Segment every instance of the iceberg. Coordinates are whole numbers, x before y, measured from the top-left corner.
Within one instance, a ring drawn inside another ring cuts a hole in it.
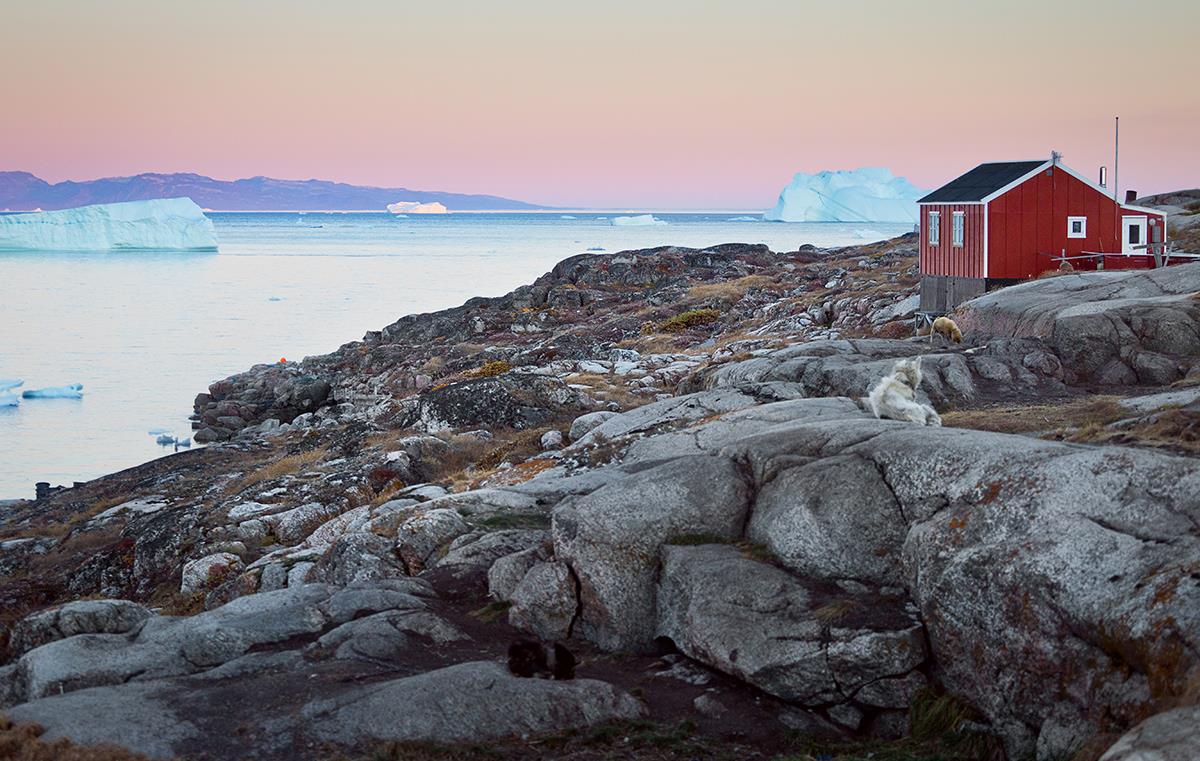
[[[15,393],[7,392],[0,392],[0,408],[7,407],[15,407],[19,405],[19,398]]]
[[[667,222],[656,218],[651,214],[645,214],[641,215],[616,217],[612,219],[611,224],[615,226],[639,226],[662,225],[667,225]]]
[[[797,173],[789,185],[783,189],[774,208],[764,214],[763,219],[770,221],[797,222],[865,222],[916,223],[918,218],[917,200],[925,194],[902,177],[895,177],[887,168],[860,168],[851,170],[823,171],[815,174]]]
[[[175,250],[217,250],[217,241],[212,223],[197,205],[188,198],[172,198],[86,206],[58,211],[0,216],[0,250],[56,250],[89,251],[140,249]]]
[[[66,398],[71,399],[78,399],[82,398],[82,384],[78,383],[74,383],[66,386],[44,388],[27,390],[23,392],[22,397],[28,399]]]
[[[448,213],[447,207],[438,202],[429,203],[413,202],[399,202],[387,205],[387,210],[392,213],[397,215],[416,214],[444,214]]]
[[[0,378],[0,392],[6,391],[13,388],[19,387],[24,384],[22,379],[10,379]]]

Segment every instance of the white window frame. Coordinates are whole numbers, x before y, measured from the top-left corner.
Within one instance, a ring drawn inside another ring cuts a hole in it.
[[[952,214],[952,247],[958,247],[960,248],[964,246],[965,230],[965,211],[954,211]]]
[[[1087,216],[1067,216],[1067,237],[1073,239],[1087,238]],[[1074,223],[1081,222],[1081,231],[1078,233],[1073,232]]]
[[[932,246],[936,246],[940,244],[940,212],[931,210],[928,214],[928,228],[927,232],[928,240],[928,244]]]

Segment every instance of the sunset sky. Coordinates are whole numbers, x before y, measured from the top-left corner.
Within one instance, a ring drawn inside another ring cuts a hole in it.
[[[51,181],[186,170],[226,179],[257,175],[488,193],[559,206],[644,208],[766,208],[794,172],[884,165],[922,187],[933,187],[981,161],[1039,158],[1059,149],[1067,164],[1089,176],[1112,159],[1112,116],[1122,116],[1120,186],[1150,193],[1200,185],[1199,3],[1194,0],[949,2],[787,1],[490,2],[304,1],[202,2],[147,0],[5,2],[0,17],[0,51],[5,93],[0,126],[0,169],[24,169]]]

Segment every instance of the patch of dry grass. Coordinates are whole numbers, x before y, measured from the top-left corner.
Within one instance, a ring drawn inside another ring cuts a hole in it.
[[[760,288],[774,284],[775,278],[765,275],[749,275],[737,279],[704,284],[694,286],[689,289],[684,299],[684,304],[695,304],[716,300],[732,304],[740,300],[753,288]]]
[[[972,409],[951,411],[941,415],[944,426],[1004,433],[1067,433],[1075,430],[1094,429],[1131,416],[1132,412],[1118,404],[1119,396],[1105,396],[1089,397],[1052,404],[1014,405],[996,405]]]
[[[493,377],[509,372],[513,367],[508,361],[501,359],[487,361],[486,363],[468,373],[470,377],[478,378]]]
[[[231,484],[226,489],[226,494],[234,494],[239,493],[257,484],[297,473],[306,467],[322,459],[327,453],[327,447],[318,447],[311,450],[283,457],[279,459],[270,461],[258,468],[246,474]]]
[[[853,613],[857,612],[859,608],[857,604],[849,600],[835,600],[822,605],[812,611],[812,616],[817,620],[826,624],[834,624],[841,621]]]
[[[1139,423],[1117,429],[1109,427],[1116,421],[1137,417],[1139,413],[1118,405],[1118,396],[1096,396],[1055,404],[1021,405],[998,405],[975,409],[948,412],[942,415],[943,426],[1019,434],[1036,434],[1043,438],[1077,443],[1153,447],[1189,453],[1200,452],[1200,414],[1186,410],[1166,409],[1143,417]]]
[[[717,309],[706,308],[686,310],[659,323],[657,327],[659,331],[669,333],[680,333],[696,327],[708,325],[720,319],[721,314]]]

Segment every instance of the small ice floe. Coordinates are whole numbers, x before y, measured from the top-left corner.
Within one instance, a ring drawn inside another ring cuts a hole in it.
[[[625,216],[612,218],[611,224],[615,226],[644,226],[667,225],[667,221],[659,220],[651,214],[642,214],[644,215]]]
[[[593,246],[587,248],[586,251],[593,252],[601,252],[607,250],[601,246]]]
[[[855,232],[855,238],[862,240],[879,240],[888,237],[877,231],[866,229],[861,229],[856,231]]]
[[[8,391],[8,390],[22,386],[24,382],[22,379],[12,379],[0,378],[0,392]]]
[[[176,448],[191,448],[192,442],[190,438],[185,439],[176,439],[174,443]]]
[[[19,405],[19,397],[14,393],[4,391],[0,391],[0,408],[5,407],[15,407]]]
[[[285,300],[285,297],[277,296],[273,295],[268,298],[268,301],[273,302],[279,302]]]
[[[761,221],[761,218],[750,216],[737,216],[729,219],[726,221],[733,222],[752,222]]]
[[[80,399],[83,395],[82,391],[83,385],[79,383],[74,383],[65,386],[36,389],[27,390],[23,392],[22,397],[28,399],[46,399],[51,398]]]
[[[157,428],[152,428],[146,433],[151,436],[159,436],[159,435],[172,433],[172,429],[163,427],[159,427]]]
[[[169,434],[164,434],[156,437],[156,443],[163,446],[170,446],[175,444],[176,440],[174,436]]]
[[[559,218],[565,220],[576,220],[577,218],[576,216],[568,215],[563,215]]]

